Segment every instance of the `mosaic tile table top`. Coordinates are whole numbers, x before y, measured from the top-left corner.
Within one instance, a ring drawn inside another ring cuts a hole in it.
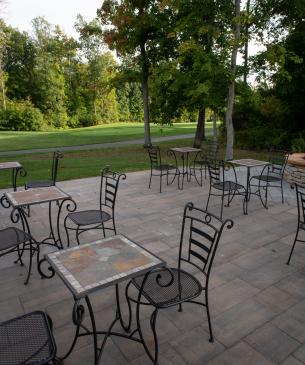
[[[158,267],[166,265],[164,261],[122,235],[117,235],[105,239],[48,254],[45,257],[46,259],[76,298],[80,298],[85,296],[94,291],[144,273]]]
[[[0,170],[8,169],[21,168],[22,166],[19,162],[15,161],[13,162],[6,162],[0,163]]]
[[[249,167],[253,167],[262,166],[268,164],[268,162],[252,159],[240,159],[238,160],[231,160],[230,163],[236,164],[242,166]]]
[[[169,149],[175,152],[185,153],[194,152],[198,152],[202,150],[198,148],[188,147],[175,147],[177,148],[173,148]]]
[[[50,186],[52,187],[36,188],[22,191],[12,192],[5,192],[4,194],[8,200],[12,205],[15,208],[22,206],[38,204],[48,202],[67,199],[72,197],[57,187],[55,186]]]

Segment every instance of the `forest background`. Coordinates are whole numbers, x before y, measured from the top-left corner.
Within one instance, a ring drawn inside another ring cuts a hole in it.
[[[228,104],[228,88],[234,81],[235,89],[233,120],[236,146],[259,149],[271,146],[305,151],[305,0],[249,0],[242,4],[240,12],[236,15],[236,4],[231,1],[157,1],[147,0],[118,2],[109,0],[104,1],[95,20],[86,23],[80,15],[75,24],[80,36],[77,40],[67,35],[57,26],[50,25],[44,18],[34,18],[32,34],[12,28],[0,20],[0,129],[36,131],[81,127],[117,122],[143,122],[145,105],[143,101],[143,75],[147,77],[147,90],[150,122],[165,124],[182,121],[195,121],[204,126],[204,122],[213,117],[224,122]],[[256,40],[264,47],[255,57],[248,57],[248,45],[250,40]],[[244,62],[232,72],[232,55],[235,48],[243,55]],[[250,73],[255,74],[255,82],[249,83]],[[221,129],[225,136],[225,123]],[[236,37],[237,24],[240,34]],[[116,50],[116,57],[109,49]],[[143,57],[141,44],[145,52]]]

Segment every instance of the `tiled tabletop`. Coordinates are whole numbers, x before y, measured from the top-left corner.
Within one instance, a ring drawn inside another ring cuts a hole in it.
[[[75,297],[80,298],[85,296],[92,292],[130,278],[144,273],[158,267],[164,266],[165,262],[126,237],[121,235],[117,235],[105,239],[48,254],[45,257]]]
[[[198,148],[188,147],[178,147],[176,148],[171,148],[170,150],[174,151],[175,152],[185,153],[194,152],[198,152],[202,150]]]
[[[19,162],[15,161],[11,162],[6,162],[0,163],[0,170],[17,168],[21,168],[22,166]]]
[[[268,164],[268,162],[252,159],[241,159],[237,160],[232,160],[229,162],[238,165],[248,167],[253,167],[262,166]]]
[[[72,198],[67,193],[55,186],[50,186],[52,187],[36,188],[27,190],[12,192],[5,192],[4,194],[13,207],[16,208],[23,206],[30,205],[38,204],[48,202],[66,199]]]

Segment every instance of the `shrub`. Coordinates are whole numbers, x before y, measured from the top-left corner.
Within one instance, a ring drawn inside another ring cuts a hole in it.
[[[24,100],[22,101],[9,101],[7,104],[7,110],[0,110],[0,129],[3,130],[28,131],[36,131],[43,130],[45,126],[45,123],[43,115],[38,108],[35,108],[32,103],[28,100]]]
[[[298,136],[300,137],[293,139],[291,144],[291,148],[293,152],[305,152],[305,141],[303,137],[302,136]]]

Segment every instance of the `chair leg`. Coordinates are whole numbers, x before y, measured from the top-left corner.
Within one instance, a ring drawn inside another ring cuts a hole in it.
[[[162,172],[160,175],[160,194],[162,191]]]
[[[112,220],[114,233],[117,234],[115,221],[114,216],[114,212],[112,212]]]
[[[68,230],[68,226],[67,228],[66,222],[68,217],[67,216],[64,220],[64,226],[66,234],[67,240],[67,247],[70,247],[70,240]]]
[[[150,189],[151,188],[152,174],[152,170],[150,174],[149,188]]]
[[[77,226],[76,233],[76,239],[78,246],[80,245],[79,236],[81,233],[79,230],[79,228],[81,227]]]
[[[155,309],[151,316],[150,321],[150,325],[153,332],[154,339],[155,345],[155,354],[154,358],[156,365],[158,362],[158,357],[159,353],[158,344],[158,340],[156,330],[156,322],[158,311],[158,309]]]
[[[222,195],[221,200],[221,210],[220,219],[222,219],[223,211],[224,199],[224,195]]]
[[[208,198],[206,206],[206,210],[205,208],[206,212],[208,209],[210,199],[211,187],[212,186],[210,186]]]
[[[32,243],[30,241],[30,259],[29,263],[28,272],[26,279],[24,283],[24,285],[27,285],[29,281],[30,276],[32,267],[32,260],[34,252],[33,251]]]
[[[214,338],[213,336],[211,320],[209,308],[208,294],[206,290],[205,292],[205,299],[206,309],[208,321],[209,331],[210,335],[209,342],[214,342]]]
[[[283,182],[281,179],[281,190],[282,200],[282,204],[284,204],[284,200],[283,187]]]
[[[295,245],[298,239],[299,230],[300,230],[299,224],[298,222],[298,226],[294,241],[293,245],[292,246],[288,260],[286,264],[289,265],[290,263],[291,258],[295,247]]]
[[[266,184],[265,197],[265,204],[266,210],[268,207],[267,203],[268,193],[268,184]]]

